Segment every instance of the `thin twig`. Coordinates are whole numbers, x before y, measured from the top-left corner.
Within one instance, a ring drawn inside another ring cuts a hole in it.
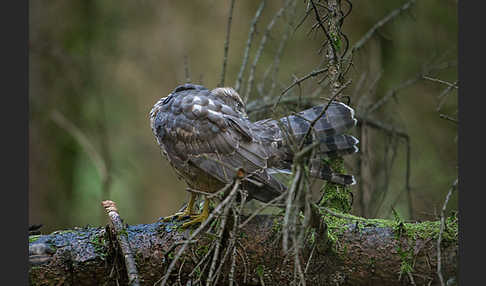
[[[226,36],[224,44],[224,52],[222,69],[220,82],[219,87],[223,87],[224,86],[226,70],[227,62],[228,58],[228,54],[230,37],[232,19],[233,11],[235,0],[231,0],[230,8],[229,13],[227,27],[226,32]]]
[[[440,245],[442,240],[442,235],[444,230],[445,222],[445,213],[448,202],[451,196],[453,191],[456,189],[458,182],[458,178],[456,178],[452,185],[452,186],[449,191],[444,202],[441,213],[440,226],[439,234],[437,242],[437,275],[439,276],[440,282],[442,286],[445,286],[444,279],[441,270],[441,249]]]
[[[128,284],[132,286],[140,285],[140,282],[134,256],[129,243],[127,234],[120,217],[118,211],[114,202],[109,200],[101,202],[104,208],[110,219],[112,230],[115,235],[120,248],[123,254],[125,264],[128,278]]]
[[[297,272],[299,279],[299,285],[307,286],[306,285],[306,283],[304,273],[302,270],[302,268],[299,255],[300,253],[300,248],[299,241],[295,239],[293,239],[294,251],[294,272]],[[303,232],[304,231],[300,232],[303,233]]]
[[[59,111],[55,110],[51,113],[51,119],[62,128],[68,132],[72,136],[73,136],[80,145],[88,155],[93,162],[97,169],[100,176],[102,182],[106,180],[105,178],[108,176],[108,173],[106,164],[102,157],[84,133],[70,121],[62,114]]]
[[[232,185],[231,183],[224,186],[224,187],[216,192],[212,193],[209,193],[193,189],[187,188],[186,187],[186,191],[193,193],[200,194],[206,196],[206,199],[211,199],[221,194],[226,192],[231,186]]]
[[[440,83],[448,86],[452,88],[456,88],[457,90],[458,86],[456,84],[452,83],[450,83],[446,81],[440,79],[434,78],[424,75],[423,78],[428,80],[431,81]]]
[[[372,113],[385,104],[391,97],[395,97],[398,92],[402,89],[406,88],[414,84],[420,80],[425,78],[427,74],[432,73],[430,72],[442,70],[448,68],[450,65],[447,63],[443,64],[439,64],[426,67],[422,68],[422,70],[413,77],[407,80],[402,82],[398,85],[389,90],[387,93],[374,104],[365,111],[365,113],[370,114]]]
[[[308,259],[306,265],[304,272],[304,274],[306,274],[309,268],[310,264],[311,261],[314,253],[317,246],[317,243],[314,243],[314,244],[311,251]]]
[[[251,46],[255,32],[255,28],[259,18],[260,18],[263,9],[265,4],[265,0],[262,0],[258,9],[254,17],[251,22],[250,27],[249,33],[242,62],[235,85],[235,91],[239,93],[240,93],[240,89],[244,71],[249,58],[249,54]]]
[[[253,212],[251,216],[247,218],[244,222],[239,225],[239,228],[242,228],[249,222],[257,215],[262,211],[269,206],[274,204],[275,202],[280,200],[284,198],[285,195],[287,195],[287,191],[285,191],[279,196],[274,198],[270,201],[269,202],[262,205],[255,211]]]
[[[179,246],[185,244],[191,244],[196,243],[199,241],[197,240],[192,240],[188,241],[184,240],[183,241],[179,241],[172,244],[170,247],[164,254],[165,257],[168,257],[172,251],[173,251]]]
[[[353,221],[367,221],[367,219],[359,217],[351,217],[335,212],[328,208],[323,206],[315,206],[319,209],[321,209],[325,211],[331,215],[336,217]]]
[[[267,26],[260,42],[259,48],[257,50],[255,57],[251,66],[250,67],[250,73],[248,78],[248,82],[246,92],[242,100],[246,103],[252,91],[255,71],[256,70],[256,66],[258,62],[263,50],[266,43],[271,30],[276,22],[277,19],[282,15],[284,11],[287,7],[289,3],[289,1],[287,1],[284,7],[280,8]]]
[[[215,246],[215,244],[211,244],[211,245],[208,250],[206,254],[200,259],[197,265],[196,265],[188,276],[188,277],[192,278],[197,269],[199,268],[204,261],[208,258]]]
[[[410,280],[411,285],[416,286],[413,276],[411,272],[407,272],[407,274]]]
[[[454,86],[453,86],[449,86],[443,90],[439,96],[438,95],[439,102],[436,111],[439,112],[440,112],[441,109],[447,98],[447,95],[455,88],[453,87],[458,85],[458,81],[457,80],[453,83]]]
[[[356,119],[358,120],[358,125],[363,124],[365,123],[366,125],[382,131],[386,132],[387,134],[394,135],[401,137],[405,139],[409,138],[409,135],[405,132],[393,126],[365,116],[356,115]]]
[[[283,52],[290,34],[291,33],[291,29],[294,21],[294,16],[296,8],[296,5],[297,1],[293,0],[293,5],[289,15],[290,20],[284,33],[282,37],[276,54],[274,58],[273,66],[272,81],[269,93],[268,94],[269,97],[272,97],[274,89],[275,89],[277,80],[277,77],[280,65],[280,60],[283,54]]]
[[[230,193],[222,202],[218,204],[215,208],[209,215],[207,219],[203,222],[201,224],[195,231],[193,231],[191,235],[186,241],[191,241],[210,223],[211,223],[214,218],[220,215],[225,205],[226,206],[236,193],[240,184],[240,180],[236,179],[234,183],[234,187]],[[189,244],[185,242],[174,257],[170,265],[164,276],[155,283],[157,284],[161,279],[162,281],[161,286],[167,285],[168,280],[170,275],[178,260]]]
[[[303,136],[299,146],[299,150],[302,150],[303,146],[306,141],[307,138],[310,134],[313,129],[314,126],[318,121],[325,113],[329,107],[330,105],[335,99],[351,82],[351,80],[349,80],[337,90],[336,91],[330,99],[326,106],[322,110],[318,116],[312,121],[307,130],[307,131],[304,136]]]
[[[439,117],[450,121],[456,123],[454,124],[458,124],[458,120],[453,118],[449,116],[444,114],[440,114],[439,116],[441,116]]]
[[[389,99],[397,94],[400,90],[408,87],[414,84],[419,81],[422,77],[422,73],[419,73],[418,75],[401,83],[387,92],[383,97],[365,111],[368,115],[372,113],[386,103]]]
[[[336,50],[334,44],[333,45],[334,41],[331,38],[328,32],[323,25],[318,11],[313,0],[310,0],[311,5],[312,4],[316,19],[319,25],[323,31],[326,36],[327,40],[330,45],[331,56],[330,61],[331,62],[335,60],[336,58]]]
[[[411,8],[413,4],[415,4],[416,0],[410,0],[402,5],[402,6],[392,11],[370,28],[353,46],[348,55],[348,57],[354,52],[359,50],[376,32],[377,30],[404,12]]]
[[[406,139],[406,179],[405,186],[407,194],[409,211],[409,215],[412,220],[414,216],[413,209],[413,202],[412,198],[410,182],[411,170],[411,148],[410,139],[408,136]]]
[[[234,275],[236,267],[236,258],[237,250],[235,246],[233,249],[232,255],[231,266],[228,278],[229,282],[229,286],[233,286],[234,282]]]
[[[282,97],[284,95],[291,89],[295,86],[298,85],[299,85],[304,81],[312,77],[314,77],[325,72],[327,72],[328,69],[327,68],[323,68],[323,69],[316,70],[296,80],[289,86],[281,92],[277,100],[274,104],[272,108],[275,109],[278,105],[279,104]]]
[[[231,203],[228,205],[231,210],[233,214],[233,225],[232,229],[229,233],[230,238],[228,246],[226,247],[226,251],[223,256],[223,257],[219,263],[218,269],[216,271],[214,275],[216,276],[214,280],[214,285],[218,285],[219,278],[221,273],[222,273],[222,267],[226,264],[224,264],[226,260],[230,253],[232,253],[235,249],[235,244],[237,236],[237,229],[238,223],[239,213],[234,205],[234,204]],[[221,233],[222,237],[223,233]],[[228,274],[228,278],[229,280],[229,276]]]
[[[292,209],[295,194],[301,179],[302,171],[302,167],[299,163],[296,167],[295,175],[290,188],[288,192],[286,203],[286,207],[284,219],[283,224],[283,237],[282,244],[284,252],[287,253],[288,251],[289,229],[290,227],[289,222],[291,215],[293,216],[293,207]]]
[[[224,208],[221,222],[220,227],[218,234],[218,239],[213,256],[212,261],[209,272],[207,281],[206,282],[206,286],[210,286],[214,278],[215,278],[216,274],[216,272],[214,276],[213,274],[216,268],[216,264],[218,260],[220,248],[222,247],[222,242],[226,224],[228,216],[228,214],[231,208],[231,206],[236,197],[236,191],[230,200],[228,204]],[[220,263],[221,266],[224,262],[224,258]]]

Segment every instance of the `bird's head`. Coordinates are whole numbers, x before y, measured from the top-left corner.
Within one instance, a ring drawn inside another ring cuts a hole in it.
[[[247,117],[246,108],[246,107],[243,101],[240,96],[233,88],[229,87],[220,87],[212,90],[211,93],[213,94],[222,100],[225,104],[229,106],[234,110],[240,115],[243,117]]]

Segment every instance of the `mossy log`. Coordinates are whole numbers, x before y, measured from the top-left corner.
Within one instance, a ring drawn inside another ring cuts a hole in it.
[[[439,230],[439,222],[406,223],[401,222],[369,219],[351,220],[324,214],[323,218],[327,223],[327,239],[323,241],[321,236],[315,235],[308,239],[300,261],[306,267],[310,253],[314,249],[306,274],[308,285],[410,285],[412,281],[417,285],[437,285],[439,280],[436,272],[437,266],[437,238]],[[102,227],[92,228],[88,227],[64,231],[57,231],[47,235],[29,236],[30,285],[118,285],[125,285],[127,281],[124,265],[111,232]],[[239,285],[260,285],[262,279],[265,285],[290,285],[293,278],[293,256],[283,254],[281,245],[280,224],[280,216],[258,215],[242,229],[236,262],[235,282]],[[163,276],[172,256],[166,252],[174,245],[188,237],[191,230],[181,230],[172,223],[156,222],[158,223],[127,226],[126,232],[135,258],[142,285],[153,285]],[[452,281],[456,279],[458,266],[458,257],[457,222],[449,219],[446,224],[441,245],[441,258],[442,272],[445,279]],[[192,270],[198,257],[203,255],[210,240],[200,237],[199,241],[191,246],[187,251],[183,266],[173,273],[172,282],[180,272],[182,285],[187,285],[188,275]],[[226,286],[230,263],[226,263],[228,268],[223,271],[225,277],[221,284]]]

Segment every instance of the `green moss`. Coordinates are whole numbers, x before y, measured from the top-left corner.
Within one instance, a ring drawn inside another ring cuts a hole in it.
[[[333,33],[331,33],[331,36],[333,44],[336,50],[336,51],[340,51],[342,43],[340,38],[337,34]]]
[[[264,274],[264,266],[262,265],[258,265],[256,269],[256,272],[258,276],[262,278]]]
[[[95,251],[100,257],[103,261],[105,259],[107,255],[107,251],[106,242],[104,235],[97,236],[95,233],[90,239],[89,243],[93,245]]]
[[[42,267],[37,265],[33,265],[29,268],[32,270],[37,270],[42,269]]]
[[[376,261],[374,257],[371,257],[370,260],[370,264],[368,265],[372,268],[375,268],[375,265]]]
[[[400,275],[405,274],[412,273],[413,271],[413,267],[411,263],[412,262],[412,258],[406,258],[402,258],[402,261],[400,269]],[[406,256],[408,257],[408,255]]]
[[[328,182],[322,187],[321,192],[324,195],[318,205],[336,209],[342,212],[349,212],[351,209],[351,203],[352,199],[350,190],[346,187],[338,184]],[[334,172],[342,173],[346,173],[344,167],[343,158],[338,158],[336,159],[328,160],[324,159],[325,163],[329,165]]]
[[[282,225],[281,221],[277,218],[274,218],[273,221],[272,229],[274,233],[279,233],[282,229]]]
[[[397,250],[402,259],[402,270],[413,270],[412,264],[413,258],[413,248],[417,239],[424,240],[432,239],[437,240],[440,229],[440,221],[431,221],[407,223],[403,221],[397,212],[393,220],[381,219],[366,219],[341,212],[333,208],[327,208],[343,217],[338,217],[331,215],[321,208],[320,212],[328,227],[327,233],[329,241],[333,244],[335,250],[338,251],[339,239],[342,235],[350,226],[350,224],[355,224],[360,233],[365,227],[376,227],[391,228],[394,232],[396,240],[406,239],[406,246],[401,247],[402,243],[398,244]],[[445,220],[445,226],[442,237],[444,243],[456,243],[458,238],[458,222],[457,217],[453,215]],[[344,255],[347,250],[344,244],[340,248]]]
[[[34,241],[38,240],[41,235],[30,235],[29,238],[29,243],[36,242]]]
[[[124,228],[122,228],[119,232],[118,230],[118,235],[121,235],[128,236],[127,230]]]
[[[430,221],[410,223],[404,223],[398,213],[393,209],[394,218],[395,216],[393,227],[394,232],[397,239],[403,238],[406,239],[406,243],[401,242],[397,244],[397,251],[401,258],[401,263],[400,274],[409,273],[413,272],[413,265],[414,255],[413,250],[417,239],[424,240],[437,240],[440,232],[440,221]],[[442,235],[443,242],[457,242],[458,236],[458,221],[454,214],[445,220],[445,226]]]
[[[409,222],[405,222],[400,218],[396,216],[394,220],[384,219],[366,219],[352,215],[343,213],[333,208],[329,207],[329,209],[347,218],[340,218],[330,215],[323,210],[320,211],[329,227],[335,229],[342,231],[351,223],[358,222],[358,229],[360,230],[365,227],[385,227],[392,228],[395,232],[397,238],[405,236],[414,239],[412,240],[420,239],[424,240],[432,238],[437,240],[440,229],[440,221]],[[454,215],[445,220],[445,227],[442,236],[444,241],[455,242],[458,238],[458,220]]]
[[[400,215],[396,212],[396,210],[392,208],[392,212],[394,217],[394,223],[392,227],[395,234],[395,238],[400,239],[405,231],[404,221],[403,220]]]
[[[315,243],[315,239],[316,233],[315,229],[310,229],[309,242],[310,244],[314,244]]]
[[[201,270],[199,266],[198,266],[194,269],[195,273],[195,278],[198,279],[201,275]]]
[[[195,251],[197,255],[201,257],[205,255],[209,251],[209,247],[207,245],[203,245],[199,247]]]
[[[414,260],[413,251],[413,246],[415,243],[415,239],[408,237],[407,241],[402,247],[402,242],[400,241],[397,245],[396,249],[398,254],[399,254],[401,262],[400,271],[400,275],[405,274],[412,273],[413,271],[413,258]],[[398,240],[401,237],[397,237]]]

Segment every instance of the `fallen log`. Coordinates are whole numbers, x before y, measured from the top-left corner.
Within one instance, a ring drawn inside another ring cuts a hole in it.
[[[307,240],[301,260],[306,269],[306,279],[310,285],[398,285],[413,283],[419,285],[435,285],[439,283],[436,271],[437,259],[437,250],[436,246],[439,229],[439,222],[407,223],[373,219],[358,219],[354,221],[352,216],[341,218],[325,214],[324,218],[328,228],[327,241],[319,241],[318,236],[311,235]],[[123,260],[112,232],[106,227],[88,227],[54,232],[48,235],[29,236],[29,255],[30,267],[29,274],[31,285],[118,285],[125,285],[128,280]],[[293,278],[293,259],[282,252],[280,231],[281,221],[279,216],[258,215],[242,228],[234,276],[239,285],[260,285],[262,280],[265,285],[289,285]],[[136,262],[141,285],[153,285],[162,278],[172,256],[167,250],[174,251],[190,235],[191,229],[180,229],[177,224],[170,222],[155,222],[157,223],[126,226],[126,234]],[[442,237],[441,249],[442,273],[446,280],[457,277],[458,253],[457,220],[448,219]],[[187,276],[193,270],[198,257],[204,255],[210,240],[202,233],[199,240],[189,248],[182,267],[172,275],[173,283],[179,279],[184,286],[191,279]],[[220,284],[224,285],[230,268],[227,264],[228,268]]]

